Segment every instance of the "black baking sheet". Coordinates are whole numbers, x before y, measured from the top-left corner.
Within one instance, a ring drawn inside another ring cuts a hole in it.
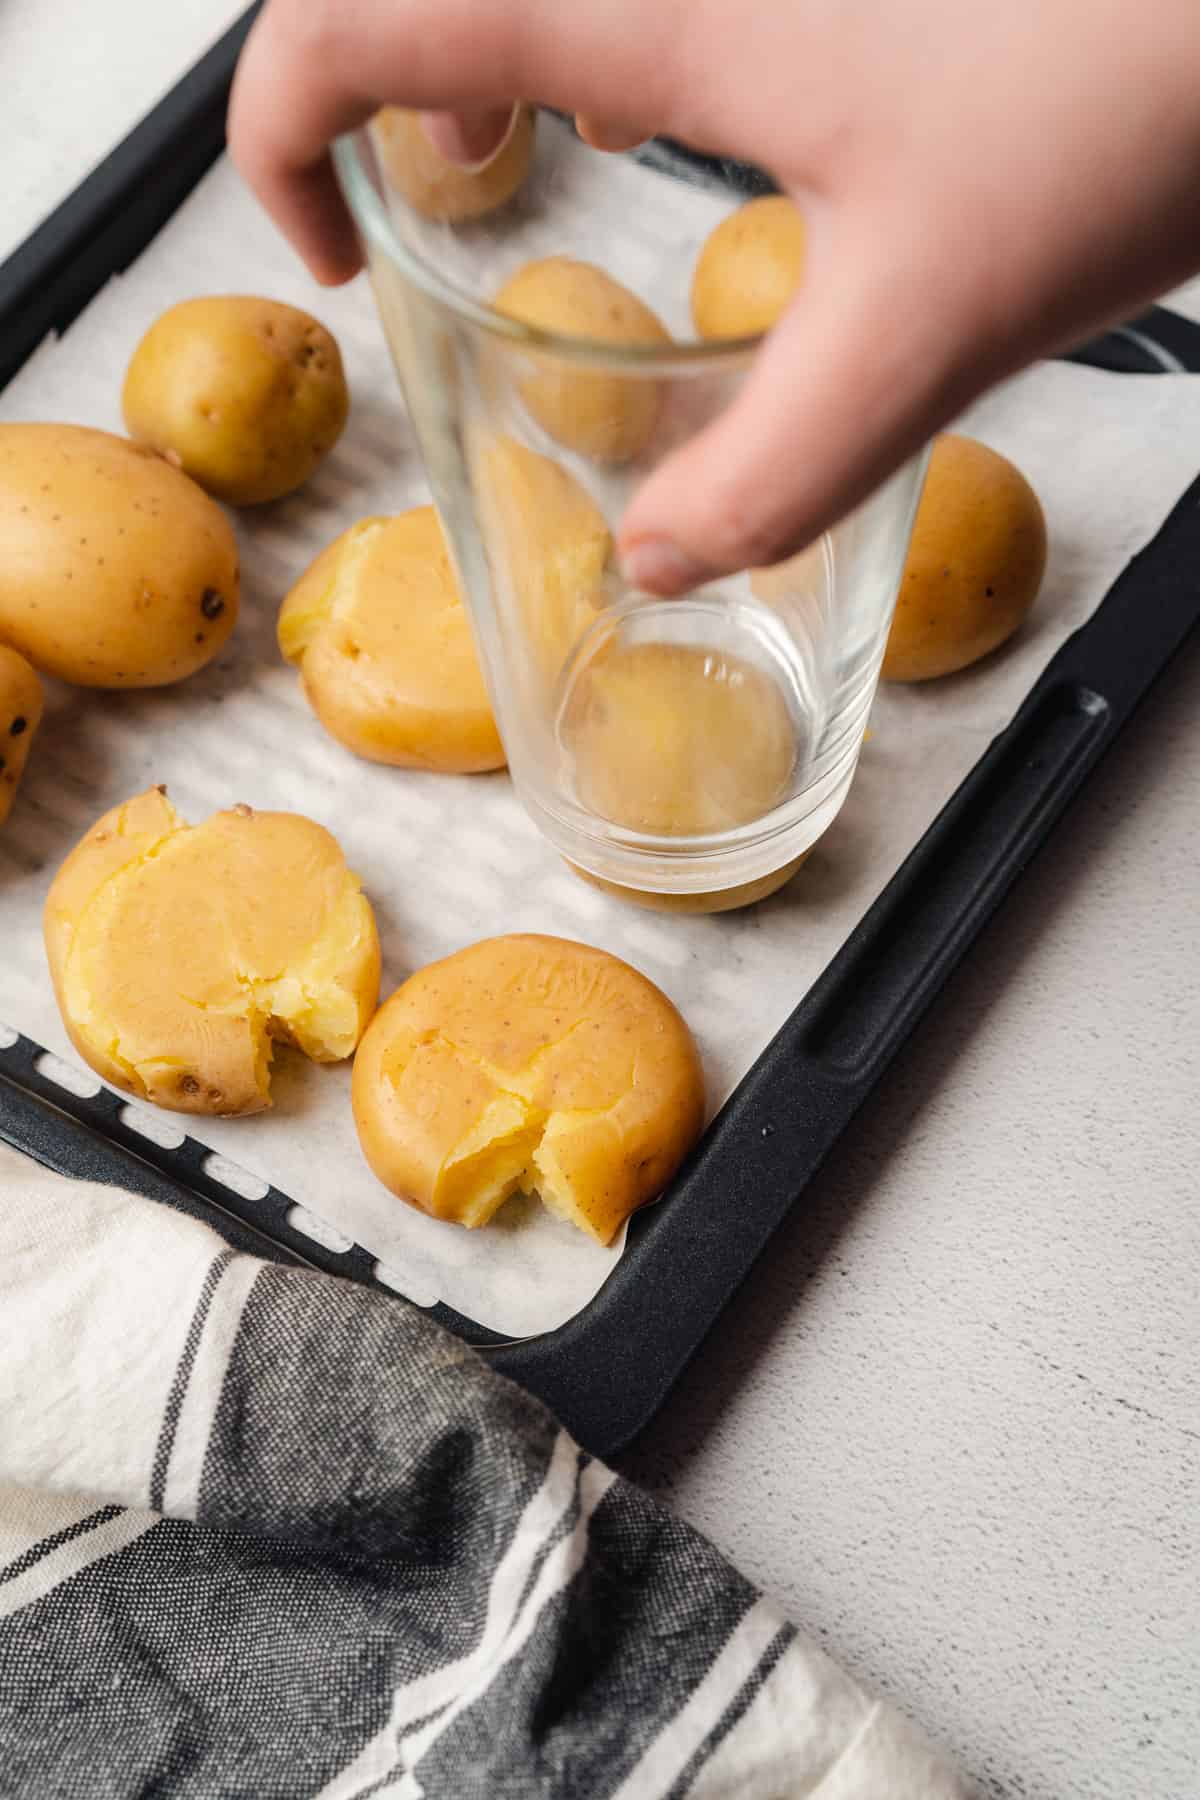
[[[1051,661],[1008,729],[998,737],[712,1124],[665,1203],[634,1217],[625,1254],[597,1296],[570,1322],[537,1338],[509,1343],[441,1304],[425,1309],[550,1403],[586,1447],[609,1456],[645,1425],[719,1313],[951,972],[1200,615],[1200,482],[1083,627]],[[0,270],[0,386],[49,332],[64,330],[105,282],[142,251],[222,150],[227,91],[249,13]],[[240,1247],[379,1286],[375,1260],[364,1248],[333,1252],[297,1230],[290,1198],[276,1190],[250,1202],[218,1178],[206,1147],[192,1138],[170,1150],[144,1138],[108,1089],[86,1098],[65,1087],[40,1047],[21,1037],[0,1051],[0,1136],[65,1174],[123,1184],[207,1220]],[[1200,328],[1159,308],[1075,354],[1077,359],[1133,374],[1200,367]]]

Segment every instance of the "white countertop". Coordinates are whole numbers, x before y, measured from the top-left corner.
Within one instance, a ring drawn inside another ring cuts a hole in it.
[[[707,1533],[838,1657],[946,1741],[993,1800],[1194,1800],[1200,1789],[1196,1720],[1200,1683],[1200,1248],[1200,955],[1197,830],[1200,819],[1200,644],[1184,653],[1022,884],[797,1215],[780,1235],[626,1468]],[[0,12],[0,65],[6,77],[0,155],[7,177],[0,254],[6,254],[239,12],[228,0],[113,0],[101,10],[70,0],[10,0]],[[1180,302],[1200,318],[1200,283]]]

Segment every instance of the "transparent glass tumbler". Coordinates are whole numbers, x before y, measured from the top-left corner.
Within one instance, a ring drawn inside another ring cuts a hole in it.
[[[430,149],[411,116],[388,113],[337,146],[338,171],[362,234],[379,310],[464,593],[514,785],[536,824],[580,874],[651,906],[713,911],[758,899],[786,880],[839,811],[854,777],[925,470],[917,457],[829,535],[790,562],[716,581],[668,601],[626,586],[616,562],[612,537],[633,491],[653,467],[726,408],[754,357],[758,339],[698,341],[688,316],[691,273],[708,234],[753,191],[754,176],[656,141],[624,156],[592,151],[565,120],[545,112],[518,120],[527,170],[500,164],[481,202],[453,171],[446,186],[430,185]]]

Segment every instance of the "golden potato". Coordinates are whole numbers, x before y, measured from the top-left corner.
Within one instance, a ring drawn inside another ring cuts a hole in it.
[[[31,665],[17,652],[0,643],[0,825],[7,819],[28,757],[30,746],[42,719],[44,700],[41,684]]]
[[[621,464],[637,456],[647,445],[655,430],[662,404],[662,384],[648,377],[582,372],[566,360],[549,352],[537,358],[539,370],[522,381],[521,393],[528,410],[547,433],[564,446],[606,464]],[[670,335],[655,315],[637,297],[597,266],[560,255],[526,265],[506,282],[494,299],[495,310],[546,332],[595,341],[613,347],[670,345]]]
[[[599,949],[536,934],[484,940],[416,973],[383,1005],[365,1035],[353,1068],[353,1104],[360,1142],[373,1172],[393,1192],[432,1216],[473,1227],[485,1224],[511,1194],[536,1191],[548,1209],[607,1245],[632,1211],[661,1193],[702,1128],[704,1109],[703,1079],[696,1048],[684,1021],[666,997],[636,970]]]
[[[741,338],[767,332],[785,311],[800,284],[805,254],[805,231],[802,217],[793,200],[774,194],[754,199],[723,219],[706,240],[695,267],[691,291],[691,309],[696,331],[705,339]]]
[[[401,194],[417,213],[429,220],[459,223],[481,218],[507,203],[524,183],[532,160],[537,117],[532,107],[518,107],[508,135],[500,149],[482,169],[462,168],[443,157],[427,136],[419,113],[396,107],[384,107],[375,117],[371,125],[383,168],[391,187]]]
[[[578,640],[594,621],[606,598],[606,581],[612,558],[612,538],[602,512],[579,482],[557,463],[508,437],[491,440],[478,459],[475,472],[493,551],[493,568],[522,627],[524,649],[546,686],[554,684]]]
[[[43,919],[49,967],[65,1025],[79,1054],[110,1084],[170,1110],[231,1117],[270,1107],[269,1079],[273,1040],[288,1041],[318,1063],[344,1059],[353,1052],[378,998],[380,954],[373,912],[333,837],[302,816],[234,807],[190,828],[156,787],[103,816],[65,860],[50,889]]]
[[[227,518],[196,484],[149,450],[107,433],[71,425],[0,424],[0,637],[42,671],[81,686],[125,688],[162,685],[183,679],[208,663],[225,645],[237,619],[239,596],[237,545]]]
[[[563,711],[559,737],[571,761],[573,786],[582,806],[612,823],[656,836],[674,837],[723,832],[763,816],[786,797],[795,762],[798,741],[786,699],[772,677],[735,656],[677,643],[625,641],[613,636],[578,673]]]
[[[327,731],[354,752],[371,760],[401,766],[466,773],[502,768],[505,758],[476,655],[470,627],[435,508],[424,505],[393,518],[369,518],[352,527],[323,552],[286,597],[278,622],[279,646],[286,659],[298,665],[307,698]]]
[[[1038,498],[1022,473],[1006,458],[968,436],[944,435],[935,442],[882,667],[884,680],[918,682],[958,671],[997,648],[1018,628],[1034,604],[1043,576],[1047,552],[1046,524]]]
[[[275,500],[304,484],[338,440],[348,417],[349,397],[339,349],[330,332],[306,312],[280,302],[253,297],[221,296],[188,300],[172,307],[149,328],[135,351],[126,374],[122,396],[123,416],[131,437],[152,447],[218,498],[237,507]]]

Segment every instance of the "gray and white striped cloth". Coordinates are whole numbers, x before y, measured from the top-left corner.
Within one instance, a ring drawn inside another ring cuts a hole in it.
[[[25,1800],[130,1797],[512,1800],[545,1795],[597,1800],[792,1800],[952,1800],[966,1791],[941,1758],[892,1710],[871,1700],[692,1531],[577,1447],[544,1410],[409,1306],[345,1283],[234,1254],[202,1225],[116,1190],[66,1183],[0,1147],[0,1794]]]

